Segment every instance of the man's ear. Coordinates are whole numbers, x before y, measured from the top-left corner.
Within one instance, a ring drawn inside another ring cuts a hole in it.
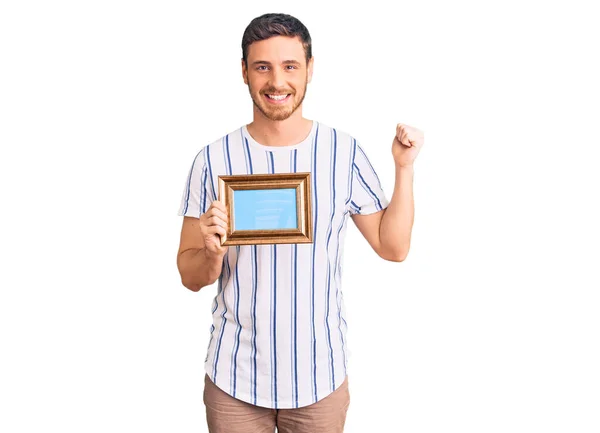
[[[247,70],[246,64],[243,58],[242,58],[241,62],[242,64],[242,73],[243,79],[245,84],[248,85]]]
[[[307,68],[308,71],[307,76],[307,82],[310,83],[312,79],[313,70],[314,56],[309,60],[309,62]]]

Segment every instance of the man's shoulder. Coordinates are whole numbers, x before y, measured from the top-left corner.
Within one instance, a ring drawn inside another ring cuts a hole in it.
[[[243,125],[239,127],[230,131],[216,139],[214,139],[201,147],[199,152],[204,152],[209,149],[211,153],[216,150],[221,151],[224,144],[232,144],[235,142],[240,141],[241,137],[241,132]]]
[[[318,122],[319,129],[324,132],[329,131],[336,141],[338,145],[353,145],[354,141],[356,140],[354,136],[349,133],[345,130],[335,127],[334,127],[322,122]]]

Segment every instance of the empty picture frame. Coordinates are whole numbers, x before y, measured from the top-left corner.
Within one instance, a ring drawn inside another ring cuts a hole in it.
[[[221,240],[221,244],[226,246],[233,245],[312,243],[312,212],[310,182],[310,173],[280,173],[276,174],[228,175],[218,176],[219,186],[219,199],[228,208],[228,225],[225,236]]]

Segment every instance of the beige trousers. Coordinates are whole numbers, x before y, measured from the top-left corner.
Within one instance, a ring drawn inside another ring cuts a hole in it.
[[[341,386],[328,396],[314,404],[304,407],[289,409],[274,409],[256,406],[232,397],[216,386],[206,374],[205,378],[204,399],[209,433],[273,433],[277,427],[278,433],[342,433],[350,401],[347,377]]]

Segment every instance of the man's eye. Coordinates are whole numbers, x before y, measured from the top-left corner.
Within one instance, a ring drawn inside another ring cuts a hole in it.
[[[262,65],[260,67],[259,65],[256,69],[260,71],[262,70],[266,70],[267,68],[266,66]],[[263,68],[265,69],[262,69]]]
[[[293,65],[288,65],[287,68],[296,69],[297,69],[297,67]]]

